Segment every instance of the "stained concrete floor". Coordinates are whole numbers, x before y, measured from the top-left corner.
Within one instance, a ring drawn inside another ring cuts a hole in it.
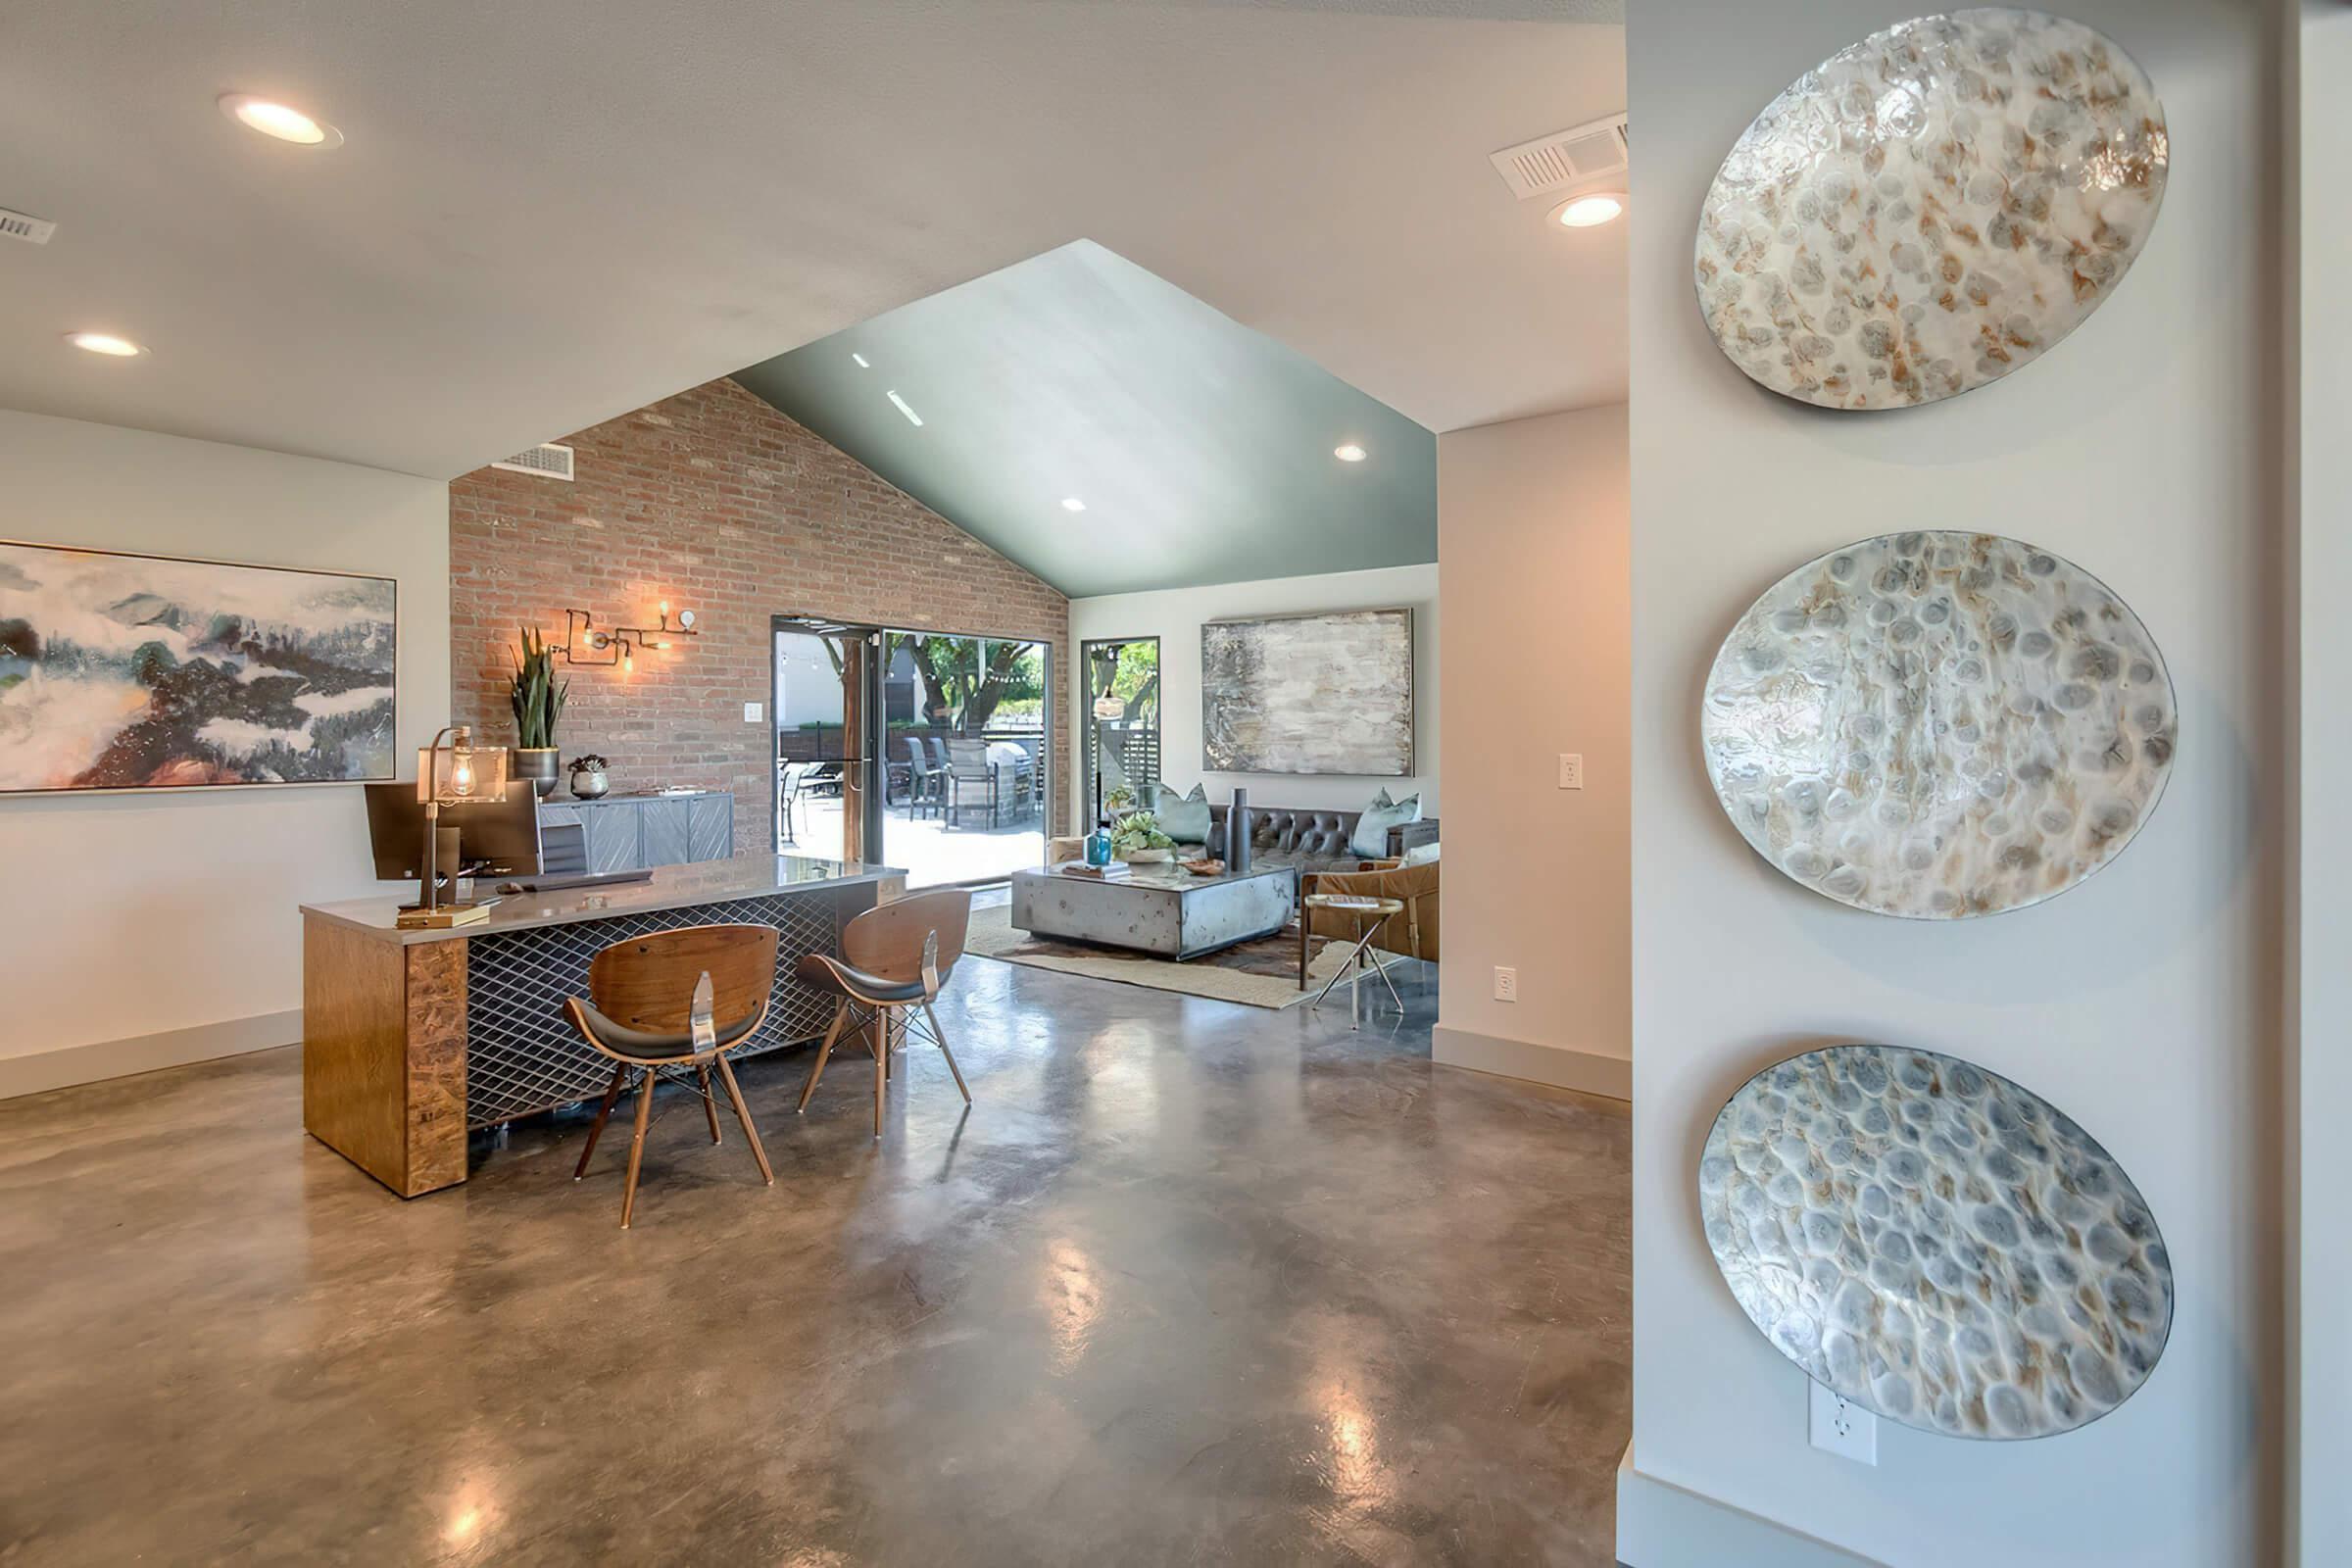
[[[585,1117],[543,1118],[480,1149],[467,1186],[404,1204],[300,1132],[298,1056],[291,1049],[0,1104],[0,1564],[252,1563],[1009,1564],[1608,1563],[1613,1469],[1630,1426],[1628,1121],[1621,1105],[1430,1064],[1431,979],[1408,984],[1409,1017],[1349,1034],[1344,1010],[1269,1012],[968,959],[941,1009],[977,1101],[967,1116],[935,1052],[893,1084],[886,1139],[870,1140],[870,1073],[830,1072],[807,1117],[792,1114],[806,1054],[760,1057],[742,1072],[779,1179],[762,1188],[737,1135],[713,1149],[691,1099],[668,1103],[652,1136],[636,1229],[616,1229],[624,1132],[580,1186],[568,1180]]]

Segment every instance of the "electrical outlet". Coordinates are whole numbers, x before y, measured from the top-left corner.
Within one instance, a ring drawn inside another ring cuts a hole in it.
[[[1494,971],[1494,996],[1496,1001],[1506,1003],[1516,1003],[1518,996],[1516,967],[1496,966]]]
[[[1563,790],[1581,790],[1584,786],[1584,760],[1581,754],[1559,754],[1558,787]]]
[[[763,715],[763,705],[756,702],[745,702],[743,706],[743,715],[745,723],[760,723]]]
[[[1867,1465],[1876,1465],[1877,1416],[1823,1386],[1808,1379],[1811,1446]]]

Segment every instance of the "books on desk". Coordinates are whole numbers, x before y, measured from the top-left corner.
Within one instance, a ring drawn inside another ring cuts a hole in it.
[[[1113,861],[1106,865],[1099,866],[1089,865],[1082,861],[1064,861],[1058,868],[1062,874],[1085,879],[1103,881],[1127,879],[1131,874],[1131,867],[1126,861]]]
[[[395,925],[402,929],[449,929],[485,921],[497,900],[492,899],[476,903],[447,904],[431,909],[415,906],[403,907],[396,916]]]

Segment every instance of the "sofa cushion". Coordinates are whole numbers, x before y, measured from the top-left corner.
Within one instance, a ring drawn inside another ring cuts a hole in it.
[[[1206,844],[1210,835],[1210,810],[1203,784],[1196,784],[1189,795],[1180,795],[1163,782],[1156,787],[1154,810],[1162,832],[1178,844]]]
[[[1436,862],[1440,858],[1440,846],[1436,841],[1407,848],[1401,858],[1401,864],[1407,867]]]
[[[1387,801],[1387,792],[1384,788],[1369,808],[1359,815],[1348,837],[1348,852],[1359,859],[1380,858],[1388,856],[1389,829],[1420,820],[1421,804],[1418,792],[1395,803]]]

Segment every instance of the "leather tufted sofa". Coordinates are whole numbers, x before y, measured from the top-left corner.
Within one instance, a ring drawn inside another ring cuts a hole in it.
[[[1360,863],[1348,845],[1361,811],[1288,808],[1252,805],[1250,810],[1252,864],[1289,865],[1307,871],[1349,869]],[[1439,841],[1439,823],[1435,817],[1390,828],[1386,858],[1397,858],[1413,847]],[[1229,807],[1212,804],[1208,854],[1226,859],[1225,837]]]

